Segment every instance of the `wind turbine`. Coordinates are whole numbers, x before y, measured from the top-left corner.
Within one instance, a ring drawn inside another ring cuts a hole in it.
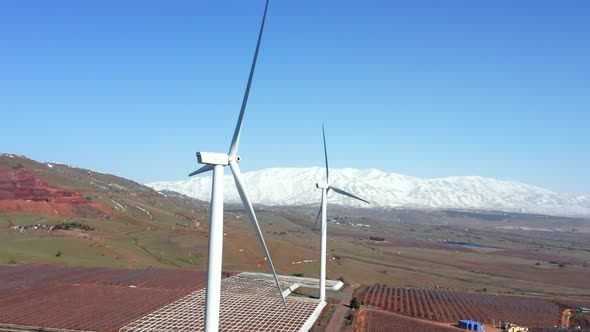
[[[339,194],[359,200],[365,203],[369,204],[371,203],[357,196],[330,185],[329,178],[328,156],[327,153],[324,125],[322,125],[323,140],[325,157],[326,181],[322,183],[316,183],[316,187],[322,190],[322,197],[320,210],[316,219],[316,226],[321,215],[321,225],[320,264],[320,301],[325,300],[326,268],[327,236],[327,193],[331,190]]]
[[[205,320],[205,332],[218,331],[219,323],[221,288],[223,237],[223,177],[224,167],[229,165],[231,169],[239,195],[249,215],[250,219],[260,241],[273,274],[275,282],[281,296],[283,303],[286,309],[286,303],[267,247],[254,210],[239,169],[238,165],[240,158],[237,154],[240,141],[241,128],[251,86],[262,37],[269,0],[266,3],[254,56],[236,127],[228,153],[197,152],[198,163],[206,165],[188,175],[189,177],[213,170],[208,256],[206,295]]]

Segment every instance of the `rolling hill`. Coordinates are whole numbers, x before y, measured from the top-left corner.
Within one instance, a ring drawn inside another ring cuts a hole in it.
[[[208,208],[206,203],[174,192],[158,192],[151,188],[127,179],[86,169],[55,163],[41,163],[20,155],[10,154],[0,154],[0,264],[42,263],[91,266],[142,267],[205,267],[208,238]],[[266,271],[267,267],[263,260],[264,254],[250,224],[242,211],[226,211],[224,224],[227,240],[225,248],[224,268],[231,270]],[[308,259],[312,254],[310,250],[302,249],[294,250],[293,245],[268,239],[269,248],[284,248],[283,261],[285,266],[289,266],[291,262]],[[263,227],[268,224],[268,217],[261,213],[260,219]],[[59,225],[63,229],[48,229]]]

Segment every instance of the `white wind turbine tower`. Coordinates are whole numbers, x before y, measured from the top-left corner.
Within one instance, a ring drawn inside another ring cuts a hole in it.
[[[320,301],[324,301],[326,297],[325,294],[326,276],[327,230],[327,193],[331,190],[339,194],[359,200],[365,203],[369,204],[371,203],[357,196],[330,185],[329,180],[329,169],[324,126],[322,125],[323,140],[325,157],[326,177],[326,181],[323,183],[316,183],[316,187],[322,190],[322,197],[320,210],[316,219],[316,225],[321,215],[321,227],[320,264]]]
[[[223,237],[223,174],[225,166],[230,166],[238,192],[245,207],[249,213],[250,219],[260,241],[273,274],[276,285],[286,309],[286,303],[267,247],[254,210],[243,181],[238,164],[241,158],[237,155],[240,139],[240,135],[243,118],[247,103],[262,37],[269,1],[267,0],[261,25],[256,48],[240,112],[230,148],[228,153],[219,153],[201,152],[197,153],[198,162],[205,165],[188,176],[192,176],[213,170],[209,239],[205,315],[205,331],[209,332],[218,331],[219,323],[221,288]]]

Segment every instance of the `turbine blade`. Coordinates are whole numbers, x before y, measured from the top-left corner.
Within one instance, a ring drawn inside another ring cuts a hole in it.
[[[317,229],[317,225],[320,219],[322,211],[322,207],[324,203],[323,196],[322,194],[322,198],[319,211],[314,225],[313,230],[315,230]]]
[[[370,204],[370,202],[364,199],[352,194],[345,191],[341,189],[334,187],[331,186],[330,188],[335,191],[335,192],[340,194],[346,196],[359,200],[368,204]]]
[[[280,286],[276,271],[269,252],[267,247],[254,210],[243,181],[242,179],[240,170],[238,165],[236,161],[231,161],[230,165],[237,189],[244,206],[248,212],[253,226],[257,234],[261,244],[265,252],[266,257],[271,268],[276,285],[283,302],[285,309],[287,308],[286,302]]]
[[[214,166],[215,165],[206,165],[188,175],[189,177],[206,172],[213,170]]]
[[[253,78],[261,42],[269,1],[267,0],[266,3],[262,21],[259,34],[256,48],[250,71],[248,80],[242,103],[240,112],[239,116],[235,130],[230,148],[229,155],[232,156],[236,156],[237,154],[240,141],[240,134],[241,130],[242,122],[248,99]]]
[[[324,125],[322,124],[323,141],[324,145],[325,158],[326,172],[326,183],[329,183],[329,175],[328,158],[327,151],[325,134]]]

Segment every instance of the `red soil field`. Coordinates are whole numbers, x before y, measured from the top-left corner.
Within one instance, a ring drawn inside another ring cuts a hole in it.
[[[574,309],[579,307],[583,307],[590,308],[590,301],[579,300],[573,299],[561,299],[554,301],[564,308],[565,309]]]
[[[531,332],[559,332],[568,331],[560,328],[533,328],[528,330]],[[577,332],[590,332],[590,328],[583,328],[579,329],[574,330]]]
[[[357,314],[354,332],[377,332],[400,331],[425,332],[449,332],[466,331],[455,327],[445,326],[440,323],[436,323],[408,317],[392,313],[376,310],[371,310],[363,309]]]
[[[205,287],[206,272],[193,270],[136,269],[93,268],[25,265],[23,266],[0,266],[0,327],[4,324],[50,328],[103,331],[116,331],[124,325],[184,296],[190,292]]]
[[[37,214],[53,216],[64,216],[68,217],[77,216],[86,216],[97,217],[111,215],[112,211],[104,205],[99,203],[93,203],[85,199],[82,194],[72,190],[54,187],[36,177],[26,169],[22,168],[18,170],[0,170],[0,212],[16,212]]]
[[[562,310],[558,304],[551,301],[537,298],[527,297],[495,295],[438,290],[407,288],[398,288],[375,284],[357,296],[364,305],[409,316],[436,321],[453,323],[461,319],[469,319],[488,323],[497,322],[501,320],[527,326],[545,327],[559,324]]]

